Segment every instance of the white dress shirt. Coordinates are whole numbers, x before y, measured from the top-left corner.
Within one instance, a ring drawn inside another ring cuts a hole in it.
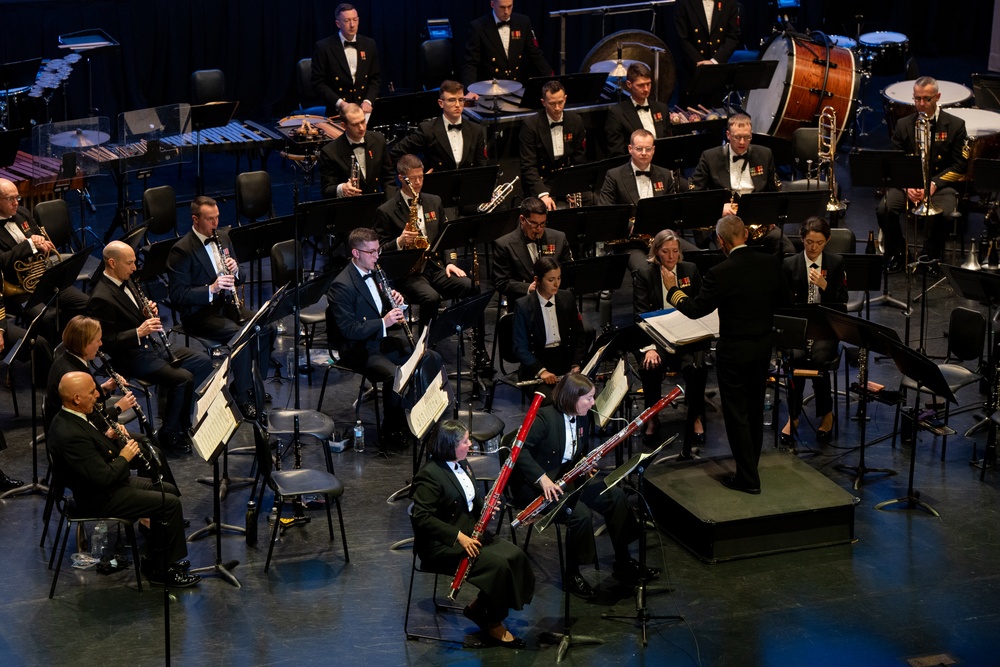
[[[646,109],[641,110],[637,109],[637,114],[642,125],[642,127],[655,136],[656,136],[656,131],[652,116],[651,109]],[[638,102],[631,98],[631,103],[636,106],[640,106]],[[649,100],[647,99],[645,104],[640,105],[645,107],[649,107]]]
[[[578,442],[577,438],[576,417],[569,415],[563,415],[566,433],[564,450],[562,460],[565,463],[572,460],[576,454]]]
[[[640,199],[650,198],[654,196],[652,180],[650,175],[636,175],[636,172],[641,171],[649,172],[651,169],[651,164],[649,169],[642,170],[632,161],[631,165],[637,188]]]
[[[536,289],[535,293],[541,306],[546,339],[545,347],[550,348],[559,346],[561,341],[555,304],[555,297],[548,299],[544,298]]]
[[[448,129],[448,125],[455,125],[463,123],[460,116],[458,123],[451,123],[446,116],[442,116],[443,121],[446,134],[456,166],[460,164],[464,151],[464,140],[462,131],[459,129]]]
[[[508,24],[498,28],[498,33],[506,55],[509,56],[509,48],[511,33],[509,22]],[[495,24],[502,22],[493,12]]]
[[[468,511],[472,511],[475,494],[475,489],[472,481],[466,472],[457,461],[452,461],[447,464],[449,469],[455,476],[465,493],[467,506]]]
[[[749,148],[745,154],[746,159],[733,161],[735,153],[730,145],[728,153],[731,189],[737,191],[740,195],[753,192],[754,188],[753,182],[750,174],[749,155]]]

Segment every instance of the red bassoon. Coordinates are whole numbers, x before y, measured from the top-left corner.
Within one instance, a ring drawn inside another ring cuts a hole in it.
[[[545,398],[543,394],[536,392],[534,398],[512,445],[510,454],[502,467],[494,484],[484,502],[484,506],[480,517],[474,528],[471,537],[477,541],[482,536],[499,505],[501,496],[533,422],[541,405]],[[451,585],[451,590],[448,595],[449,600],[455,600],[471,568],[473,560],[467,555],[461,560]]]
[[[656,404],[645,410],[624,428],[600,446],[593,450],[575,466],[558,480],[557,484],[561,489],[565,489],[572,482],[590,472],[601,458],[612,451],[615,447],[626,440],[634,432],[670,403],[683,394],[683,390],[679,387],[675,387],[668,395],[660,399]],[[516,529],[522,525],[530,525],[540,518],[543,510],[551,503],[541,494],[516,516],[511,523],[512,528]]]

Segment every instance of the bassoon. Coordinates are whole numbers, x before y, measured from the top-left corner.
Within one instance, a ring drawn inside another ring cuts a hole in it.
[[[475,540],[479,540],[499,506],[501,496],[538,411],[545,398],[543,394],[536,392],[531,405],[512,445],[510,454],[502,467],[494,484],[484,502],[483,510],[479,519],[475,526],[471,536]],[[464,583],[473,562],[472,558],[466,555],[461,560],[451,585],[451,590],[448,595],[449,600],[455,600]]]
[[[557,484],[562,490],[577,479],[589,473],[601,458],[612,451],[616,446],[625,441],[634,432],[669,404],[683,394],[683,390],[678,386],[652,406],[644,411],[625,427],[602,445],[594,449],[569,471],[558,480]],[[512,528],[516,529],[522,525],[530,525],[540,518],[543,511],[550,503],[544,495],[540,495],[516,516],[511,523]]]

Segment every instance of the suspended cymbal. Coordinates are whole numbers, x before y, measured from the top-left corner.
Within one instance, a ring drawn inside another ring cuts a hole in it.
[[[469,85],[468,90],[480,96],[489,96],[489,97],[522,93],[523,87],[519,82],[508,80],[493,80],[478,82]]]
[[[620,70],[618,60],[609,60],[596,62],[589,67],[589,72],[605,72],[609,73],[609,77],[618,78],[625,77],[627,73],[627,68],[634,63],[643,62],[638,60],[630,60],[622,59]]]
[[[110,135],[99,131],[78,129],[73,131],[68,131],[52,135],[49,140],[52,145],[69,148],[80,147],[88,147],[100,145],[106,142],[110,139]]]

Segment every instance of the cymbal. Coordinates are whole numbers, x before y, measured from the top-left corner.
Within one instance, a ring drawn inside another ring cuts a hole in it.
[[[623,59],[621,62],[621,70],[618,72],[614,71],[619,67],[618,60],[612,60],[600,61],[590,65],[589,72],[605,72],[609,73],[609,77],[617,78],[626,77],[627,69],[631,64],[642,62],[638,60],[629,60]]]
[[[52,145],[69,148],[78,147],[87,147],[100,145],[106,142],[110,139],[110,135],[106,133],[98,131],[77,129],[56,134],[50,136],[49,140]]]
[[[491,97],[503,95],[516,94],[522,92],[523,87],[520,83],[510,80],[494,80],[490,81],[485,81],[473,83],[469,85],[468,90],[478,95]]]

